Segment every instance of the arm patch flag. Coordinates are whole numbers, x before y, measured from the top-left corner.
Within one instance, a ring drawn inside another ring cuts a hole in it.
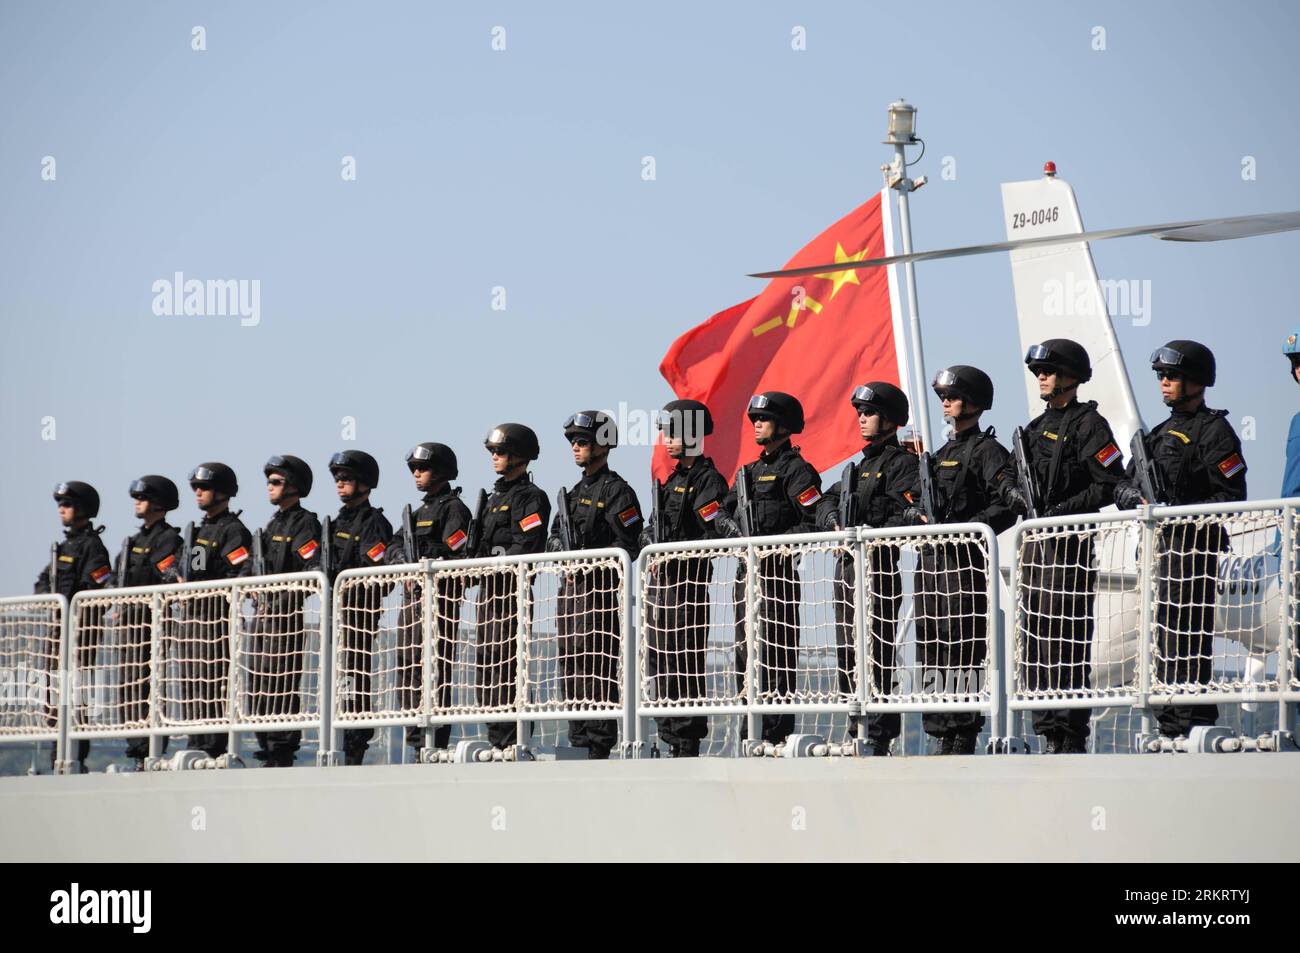
[[[1245,468],[1245,463],[1239,453],[1233,453],[1218,464],[1218,468],[1225,478],[1231,478]]]

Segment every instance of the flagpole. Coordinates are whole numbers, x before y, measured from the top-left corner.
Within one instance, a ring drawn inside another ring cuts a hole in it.
[[[924,176],[915,182],[906,176],[905,146],[922,141],[913,135],[915,108],[900,100],[889,106],[889,130],[884,144],[895,146],[895,155],[892,165],[882,166],[888,187],[895,191],[903,253],[909,254],[913,251],[908,195],[925,184]],[[913,261],[903,263],[908,302],[909,334],[913,415],[920,426],[922,445],[925,450],[933,452],[935,448],[931,438],[929,406],[926,398],[924,360],[914,266]]]

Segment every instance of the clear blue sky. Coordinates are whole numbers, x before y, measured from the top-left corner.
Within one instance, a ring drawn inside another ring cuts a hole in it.
[[[550,491],[575,477],[559,427],[581,407],[653,407],[671,397],[656,367],[675,335],[759,289],[745,272],[780,265],[800,245],[878,188],[886,104],[901,95],[918,105],[930,184],[912,202],[918,249],[1003,238],[999,182],[1034,177],[1053,158],[1093,228],[1300,207],[1296,5],[1283,3],[919,4],[897,16],[863,3],[448,4],[6,3],[0,10],[0,434],[0,506],[8,543],[0,553],[0,591],[27,592],[59,528],[50,489],[59,479],[87,479],[102,491],[110,550],[134,527],[126,486],[142,472],[164,472],[179,483],[199,460],[220,459],[237,468],[246,521],[261,525],[269,515],[259,467],[271,452],[298,452],[316,467],[319,487],[306,502],[320,513],[337,508],[324,463],[346,444],[375,453],[384,470],[375,501],[395,515],[412,496],[401,456],[417,440],[443,440],[458,450],[467,496],[491,479],[481,439],[495,422],[521,419],[543,435],[537,480]],[[1146,416],[1158,420],[1158,400],[1142,362],[1152,347],[1177,336],[1202,339],[1218,352],[1221,377],[1211,403],[1258,422],[1246,449],[1253,498],[1277,494],[1287,423],[1300,402],[1279,349],[1298,312],[1300,235],[1196,246],[1132,239],[1094,248],[1100,276],[1152,281],[1152,323],[1116,322]],[[1027,417],[1007,258],[991,256],[917,266],[928,368],[961,361],[986,367],[1000,390],[992,421],[1004,433]],[[156,317],[151,284],[180,270],[188,277],[261,280],[261,324],[242,328],[237,318]],[[645,491],[649,450],[618,449],[612,464]],[[356,418],[356,443],[340,439],[342,417]],[[356,157],[357,181],[340,178],[343,156]],[[1257,179],[1242,181],[1242,156],[1256,157]],[[55,157],[57,180],[41,181],[42,157]],[[192,27],[206,28],[206,51],[191,50]],[[956,180],[940,178],[942,156],[956,158]],[[642,180],[642,156],[656,158],[656,181]],[[791,50],[793,27],[806,28],[807,50]],[[507,310],[491,310],[493,287],[506,288]],[[505,27],[506,51],[491,49],[493,27]],[[42,418],[55,417],[56,440],[42,440]],[[1106,51],[1092,50],[1094,26],[1106,29]],[[196,515],[186,492],[180,520]]]

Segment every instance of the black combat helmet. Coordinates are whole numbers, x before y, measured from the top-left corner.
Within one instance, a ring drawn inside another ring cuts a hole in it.
[[[264,475],[268,476],[273,473],[277,473],[285,477],[287,483],[295,488],[301,498],[308,496],[313,486],[313,474],[308,464],[303,460],[295,456],[278,454],[270,457],[264,466]]]
[[[660,430],[674,438],[707,436],[713,432],[714,422],[708,407],[700,401],[687,399],[677,399],[666,404],[660,414],[659,423]]]
[[[910,409],[907,397],[898,387],[888,382],[874,381],[856,387],[851,396],[851,403],[858,412],[868,411],[878,413],[897,427],[905,426],[908,422]]]
[[[178,489],[174,482],[164,476],[151,474],[141,477],[130,484],[130,497],[137,500],[147,500],[156,504],[165,512],[176,509],[179,505],[179,498]]]
[[[939,371],[933,379],[932,386],[935,393],[942,399],[947,395],[951,395],[976,406],[982,410],[988,410],[992,408],[994,396],[993,382],[987,374],[976,367],[964,365],[954,365]]]
[[[97,516],[100,504],[99,496],[94,487],[87,483],[79,481],[68,481],[57,484],[52,497],[59,503],[72,506],[76,514],[89,519]]]
[[[1032,373],[1038,374],[1040,367],[1051,373],[1061,371],[1083,383],[1091,379],[1092,371],[1089,355],[1084,347],[1075,341],[1067,339],[1048,339],[1039,344],[1033,345],[1028,349],[1024,361]]]
[[[576,436],[586,436],[598,446],[613,448],[618,445],[618,436],[615,423],[607,414],[594,410],[582,410],[572,415],[565,421],[563,433],[566,439],[571,441]]]
[[[768,391],[751,397],[746,414],[751,421],[763,416],[770,417],[781,427],[793,435],[802,432],[805,424],[804,413],[801,403],[792,395],[777,391]]]
[[[438,478],[448,480],[456,479],[458,475],[458,462],[454,452],[448,445],[432,442],[423,442],[414,446],[407,452],[405,460],[409,470],[413,471],[418,468],[426,468],[432,471]]]
[[[357,450],[345,450],[334,454],[330,459],[329,468],[331,475],[337,477],[339,471],[350,471],[360,483],[370,489],[376,489],[379,477],[379,466],[374,457],[365,452]]]
[[[1151,354],[1151,368],[1156,371],[1170,371],[1181,373],[1186,379],[1204,386],[1214,386],[1216,378],[1216,364],[1214,356],[1210,349],[1198,342],[1186,340],[1173,340]]]
[[[537,435],[530,427],[516,423],[503,423],[494,428],[485,438],[484,445],[488,450],[500,450],[510,455],[530,461],[538,458],[540,451]]]
[[[239,491],[235,473],[229,466],[218,462],[206,462],[199,465],[193,469],[187,478],[191,488],[199,487],[212,489],[229,497],[235,497]]]

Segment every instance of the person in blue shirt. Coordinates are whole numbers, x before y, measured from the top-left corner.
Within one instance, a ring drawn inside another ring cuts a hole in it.
[[[1286,498],[1300,496],[1300,411],[1292,418],[1287,439],[1285,468],[1282,484],[1281,497]],[[1300,384],[1300,327],[1292,331],[1285,340],[1283,352],[1289,359],[1292,379]]]

